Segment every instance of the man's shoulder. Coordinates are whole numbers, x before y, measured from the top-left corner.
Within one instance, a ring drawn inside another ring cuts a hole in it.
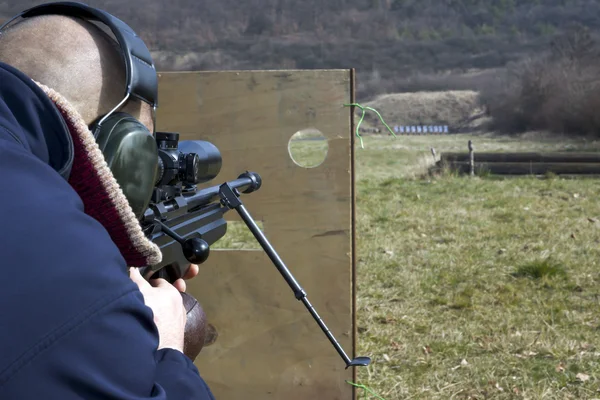
[[[86,214],[80,198],[67,181],[42,159],[12,140],[3,140],[0,130],[0,171],[4,189],[0,198],[0,217],[3,233],[0,243],[0,270],[4,273],[0,284],[0,304],[8,305],[0,311],[1,326],[0,333],[0,372],[13,367],[18,363],[33,359],[36,352],[46,350],[55,335],[60,335],[65,326],[94,316],[99,310],[99,305],[128,292],[134,292],[136,288],[127,275],[128,271],[124,259],[106,231],[98,222]],[[16,135],[20,129],[35,129],[23,123],[9,128]],[[10,108],[4,107],[5,119],[10,119]],[[0,114],[4,103],[0,102]]]

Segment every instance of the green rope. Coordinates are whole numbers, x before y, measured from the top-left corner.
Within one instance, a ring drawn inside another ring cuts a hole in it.
[[[358,107],[362,110],[362,114],[360,119],[356,127],[356,135],[360,140],[361,146],[364,150],[364,145],[363,140],[360,134],[359,135],[359,130],[360,126],[364,119],[367,110],[372,111],[376,113],[380,120],[394,137],[396,138],[396,136],[392,129],[388,125],[384,120],[379,112],[373,108],[363,106],[357,103],[353,103],[349,104],[344,104],[344,106],[354,106]]]
[[[358,384],[348,381],[345,382],[347,383],[358,388],[360,388],[371,394],[381,400],[385,400],[384,398],[380,396],[376,393],[366,386],[361,384]]]

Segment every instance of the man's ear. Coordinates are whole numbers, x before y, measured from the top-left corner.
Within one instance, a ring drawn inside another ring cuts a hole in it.
[[[153,113],[152,107],[148,104],[137,99],[130,98],[124,107],[120,111],[130,114],[132,116],[142,123],[151,133],[155,131]]]

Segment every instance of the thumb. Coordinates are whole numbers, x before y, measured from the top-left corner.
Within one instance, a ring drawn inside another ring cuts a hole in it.
[[[129,270],[129,275],[133,282],[137,284],[140,290],[144,287],[149,287],[151,286],[149,282],[142,277],[140,271],[139,273],[139,269],[135,267],[131,267]]]

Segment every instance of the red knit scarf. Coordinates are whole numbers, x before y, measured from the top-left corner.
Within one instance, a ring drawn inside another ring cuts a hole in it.
[[[79,114],[67,100],[58,93],[42,84],[36,82],[55,104],[61,113],[66,122],[73,139],[74,149],[74,160],[69,182],[83,201],[85,213],[100,222],[108,232],[112,240],[118,247],[128,266],[137,267],[152,265],[158,263],[162,260],[162,254],[158,246],[150,241],[143,233],[141,226],[129,204],[122,190],[110,170],[100,149],[87,125]]]

